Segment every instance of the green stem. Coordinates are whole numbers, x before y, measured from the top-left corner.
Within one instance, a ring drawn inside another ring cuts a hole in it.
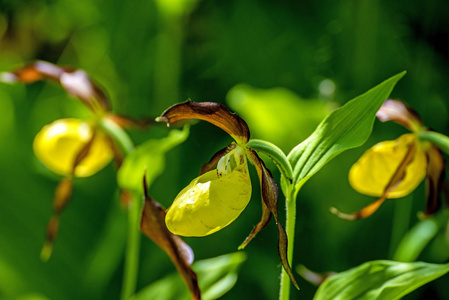
[[[280,148],[273,144],[269,142],[263,140],[251,139],[246,145],[251,148],[268,156],[273,160],[282,174],[289,182],[291,184],[293,175],[292,168],[286,156]]]
[[[124,156],[128,155],[130,153],[134,150],[134,146],[132,141],[128,135],[123,129],[110,119],[106,117],[101,119],[100,124],[101,128],[114,140],[120,149],[120,150]]]
[[[128,300],[135,292],[137,279],[139,260],[139,253],[141,236],[139,228],[141,207],[140,195],[134,194],[128,206],[128,231],[126,251],[125,255],[124,278],[123,278],[121,295],[120,300]]]
[[[291,267],[292,263],[294,246],[295,233],[296,215],[296,193],[292,192],[291,188],[290,191],[285,195],[286,199],[286,232],[288,240],[287,259]],[[279,300],[288,300],[290,295],[290,290],[291,282],[289,277],[285,270],[282,268],[280,287]]]
[[[449,137],[440,133],[431,131],[422,131],[424,132],[419,132],[418,135],[420,139],[429,141],[434,144],[442,151],[449,155]]]
[[[127,241],[125,253],[124,272],[121,295],[120,300],[128,300],[135,292],[136,287],[139,261],[140,239],[141,241],[140,228],[140,216],[142,204],[140,199],[142,195],[133,193],[127,208],[128,216],[128,224]],[[134,150],[134,146],[129,136],[122,128],[106,117],[101,120],[100,125],[105,132],[111,137],[118,146],[125,157]]]
[[[247,146],[270,157],[274,162],[282,174],[281,179],[282,190],[286,200],[286,231],[288,243],[287,254],[287,258],[291,267],[292,264],[295,234],[296,212],[296,197],[297,193],[293,186],[293,173],[291,165],[288,159],[282,150],[275,145],[269,142],[261,140],[250,140],[247,144]],[[279,299],[282,300],[289,300],[291,282],[289,276],[286,271],[282,268]]]

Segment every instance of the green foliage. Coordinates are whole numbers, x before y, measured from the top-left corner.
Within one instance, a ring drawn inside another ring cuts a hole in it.
[[[146,174],[148,185],[151,185],[155,178],[162,173],[165,167],[165,153],[186,140],[189,133],[189,127],[185,126],[183,130],[172,130],[167,137],[159,139],[151,139],[140,145],[131,153],[126,157],[118,172],[117,177],[118,185],[122,188],[137,191],[142,191],[143,183],[142,179],[144,174]]]
[[[425,219],[416,224],[403,238],[398,246],[394,255],[394,260],[398,261],[407,262],[411,262],[416,260],[423,250],[436,235],[438,231],[438,225],[436,221],[432,219]]]
[[[243,251],[194,262],[192,265],[193,270],[198,274],[199,284],[202,294],[202,299],[218,299],[233,287],[237,280],[237,273],[242,264],[246,259],[246,255]],[[189,292],[178,274],[172,274],[156,282],[141,290],[132,300],[149,300],[153,299],[164,300],[186,300],[191,299]]]
[[[376,112],[389,95],[397,82],[404,76],[405,71],[392,77],[360,96],[350,101],[342,107],[334,111],[326,117],[310,137],[297,146],[289,153],[288,157],[293,167],[293,175],[296,191],[312,176],[322,168],[327,163],[336,156],[345,150],[362,145],[368,138],[372,130]]]
[[[251,129],[252,137],[261,138],[273,143],[284,149],[290,149],[298,143],[308,137],[327,114],[331,107],[330,102],[323,99],[303,99],[290,90],[283,88],[260,89],[246,85],[241,84],[232,88],[227,95],[227,102],[230,108],[238,113],[250,125]]]
[[[325,280],[316,293],[314,300],[353,300],[351,299],[366,300],[374,299],[383,300],[393,300],[401,298],[419,287],[449,272],[449,264],[441,265],[420,262],[406,263],[379,260],[365,263],[357,267],[333,276]]]
[[[287,151],[311,134],[332,104],[338,105],[373,86],[387,76],[406,69],[408,74],[390,97],[403,100],[420,113],[425,125],[447,135],[448,124],[447,53],[442,42],[449,30],[443,25],[449,13],[448,4],[433,0],[421,5],[408,1],[279,1],[240,0],[236,1],[180,1],[184,14],[177,24],[162,22],[155,1],[52,0],[10,1],[0,3],[0,71],[10,70],[28,61],[39,59],[83,69],[109,93],[115,113],[135,118],[154,118],[169,106],[189,98],[195,101],[223,101],[228,91],[243,91],[247,97],[239,98],[229,93],[229,106],[248,122],[253,138],[268,140]],[[114,196],[116,185],[113,165],[90,178],[75,181],[75,195],[62,218],[61,230],[52,259],[44,265],[39,258],[56,182],[55,177],[43,176],[34,160],[31,146],[34,135],[47,123],[62,117],[85,117],[86,112],[54,84],[36,84],[24,86],[0,85],[0,194],[0,299],[12,299],[35,294],[50,299],[118,299],[123,271],[122,263],[126,224],[126,214]],[[393,201],[385,204],[373,218],[356,223],[343,222],[327,211],[338,202],[342,210],[352,210],[373,199],[358,194],[349,187],[346,176],[349,168],[367,147],[383,140],[396,138],[403,130],[397,126],[377,122],[368,142],[360,148],[347,151],[329,163],[308,182],[301,192],[298,207],[295,259],[317,269],[341,270],[376,257],[388,257],[388,249],[395,250],[389,233],[398,232],[398,239],[418,222],[415,213],[421,209],[424,192],[421,186],[408,199],[397,199],[410,204],[410,213],[405,212],[404,222],[393,217]],[[213,152],[229,144],[229,137],[210,126],[199,124],[192,128],[190,138],[172,153],[159,180],[154,181],[150,190],[166,207],[180,190],[196,176],[200,165],[208,160]],[[272,244],[266,242],[277,239],[271,223],[266,231],[247,248],[249,258],[239,276],[239,282],[223,299],[246,299],[248,288],[262,300],[271,300],[277,297],[279,262]],[[260,217],[260,201],[250,201],[248,208],[233,225],[211,237],[188,240],[198,259],[233,251]],[[150,240],[143,243],[138,286],[142,286],[174,269],[171,262],[160,258],[165,255]],[[442,228],[419,257],[430,262],[445,262],[448,258],[446,233]],[[292,299],[311,299],[317,288],[301,283],[301,291],[292,295]],[[432,293],[447,293],[448,275],[439,284],[429,284]],[[323,97],[322,83],[326,81],[334,82],[335,90],[331,97]],[[131,133],[141,141],[159,136],[151,130]],[[174,93],[158,93],[163,82]],[[277,169],[266,160],[268,166],[279,183]],[[163,43],[176,43],[175,49],[167,49]],[[134,187],[141,189],[141,181],[135,180]],[[272,87],[287,88],[290,93]],[[259,199],[258,191],[254,191],[254,199]],[[301,121],[310,116],[308,125]]]

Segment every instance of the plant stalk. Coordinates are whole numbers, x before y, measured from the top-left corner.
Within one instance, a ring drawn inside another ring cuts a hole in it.
[[[137,279],[139,260],[139,253],[141,236],[139,228],[141,207],[140,195],[134,193],[128,207],[128,230],[125,257],[124,276],[123,278],[121,295],[120,300],[128,300],[135,292]]]
[[[292,191],[293,187],[285,194],[286,202],[286,231],[288,242],[287,256],[290,267],[292,264],[294,245],[295,234],[296,212],[296,200],[295,202],[296,194]],[[291,283],[289,276],[282,267],[280,286],[279,300],[289,300]]]
[[[120,300],[128,300],[135,292],[136,287],[139,261],[139,254],[141,237],[140,232],[140,216],[142,204],[141,195],[137,193],[132,193],[127,207],[128,219],[127,240],[125,252],[124,273]],[[134,146],[128,134],[119,126],[107,118],[103,118],[100,123],[100,125],[116,143],[124,157],[134,150]]]

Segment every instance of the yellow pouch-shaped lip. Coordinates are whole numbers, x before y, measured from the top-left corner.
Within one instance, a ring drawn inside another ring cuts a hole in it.
[[[237,218],[247,205],[251,197],[251,181],[248,172],[247,163],[237,166],[237,167],[227,174],[219,177],[216,170],[212,170],[196,178],[186,187],[180,192],[169,209],[167,210],[166,221],[167,227],[172,233],[183,236],[205,236],[213,233],[225,227]]]
[[[36,136],[33,143],[34,152],[39,160],[47,167],[54,172],[61,175],[67,176],[71,175],[74,162],[76,157],[82,148],[92,139],[93,131],[89,123],[76,119],[61,119],[43,127],[41,131]],[[113,159],[113,154],[108,141],[105,135],[101,131],[97,131],[87,156],[75,167],[75,177],[87,177],[94,174],[106,166]]]
[[[371,196],[378,197],[382,196],[385,188],[401,162],[407,153],[409,143],[416,143],[416,151],[412,162],[407,166],[405,177],[391,192],[389,192],[387,198],[398,198],[406,196],[414,190],[420,183],[426,175],[426,167],[427,163],[425,153],[419,143],[418,143],[414,134],[404,134],[396,140],[380,142],[365,152],[362,156],[352,167],[349,173],[349,181],[352,187],[360,193]]]

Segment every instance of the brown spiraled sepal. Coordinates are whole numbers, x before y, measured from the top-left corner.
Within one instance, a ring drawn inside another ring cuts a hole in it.
[[[401,101],[389,99],[385,101],[376,114],[376,116],[379,120],[383,122],[392,121],[397,123],[403,126],[412,131],[420,131],[424,129],[424,127],[418,113]]]
[[[426,152],[427,164],[426,192],[427,190],[426,201],[426,209],[424,213],[425,216],[429,216],[434,214],[441,206],[441,202],[439,198],[439,194],[442,189],[442,185],[444,184],[445,172],[445,162],[440,150],[432,144]]]
[[[144,179],[144,186],[145,202],[142,214],[141,223],[141,231],[162,249],[170,258],[189,289],[192,299],[197,300],[201,299],[201,293],[198,284],[197,275],[190,267],[194,257],[193,252],[189,246],[178,236],[173,234],[167,229],[165,221],[166,212],[161,206],[149,196],[145,176]]]
[[[258,175],[261,187],[261,191],[263,204],[263,208],[262,219],[256,227],[250,234],[250,235],[239,248],[240,249],[246,246],[249,242],[269,221],[269,212],[273,215],[275,219],[277,227],[279,240],[278,243],[278,251],[280,259],[284,269],[295,287],[299,290],[299,287],[295,279],[288,260],[287,250],[288,246],[288,239],[285,230],[278,219],[277,203],[278,195],[278,188],[269,170],[265,165],[262,159],[258,156],[256,152],[250,148],[247,148],[247,154],[250,161],[255,165]]]
[[[17,81],[25,83],[31,83],[42,80],[51,80],[59,83],[66,91],[68,93],[80,99],[87,107],[95,112],[99,111],[109,111],[110,109],[108,98],[99,85],[92,80],[83,70],[76,70],[69,68],[60,66],[44,61],[37,61],[13,72],[2,74],[2,78],[8,78],[9,83]]]
[[[221,104],[213,102],[199,102],[187,101],[187,102],[176,104],[167,109],[160,117],[156,118],[156,121],[161,122],[165,122],[169,125],[181,120],[192,119],[204,120],[222,129],[230,135],[240,144],[246,144],[250,138],[249,128],[244,120],[235,114],[231,112]]]

